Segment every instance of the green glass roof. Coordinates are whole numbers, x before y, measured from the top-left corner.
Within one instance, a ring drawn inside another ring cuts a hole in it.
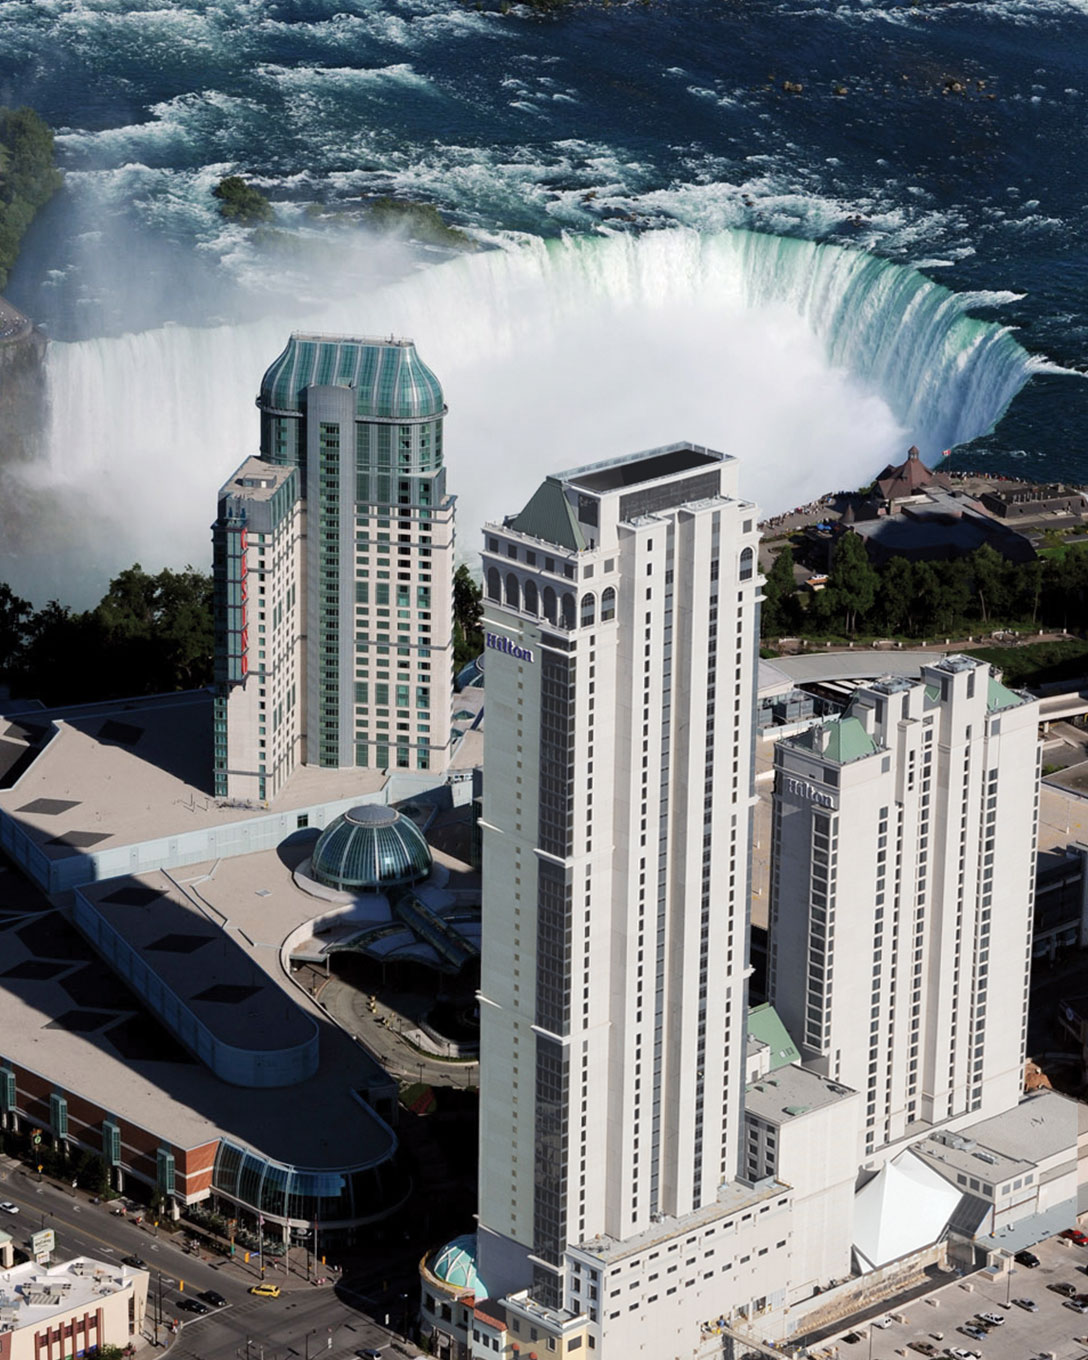
[[[586,541],[559,481],[549,478],[537,490],[521,512],[509,526],[516,531],[569,550],[582,551],[586,546]]]
[[[989,712],[1000,711],[1023,703],[1022,697],[1011,690],[991,675],[988,681],[988,693],[987,706]]]
[[[429,875],[432,864],[430,851],[424,836],[410,819],[383,805],[366,804],[343,813],[323,831],[314,849],[311,861],[311,872],[318,881],[340,891],[371,891],[420,882]]]
[[[793,739],[796,744],[815,752],[830,762],[842,764],[875,753],[877,746],[859,719],[847,716],[810,728]],[[826,747],[821,748],[821,741],[826,734]]]
[[[748,1017],[748,1030],[749,1036],[767,1045],[770,1050],[770,1071],[800,1061],[800,1054],[775,1009],[768,1002],[749,1009]]]
[[[472,1233],[458,1237],[442,1248],[432,1260],[430,1268],[434,1275],[454,1288],[470,1291],[481,1301],[488,1296],[488,1291],[477,1271],[477,1253],[476,1234]]]
[[[435,375],[419,358],[411,341],[370,339],[295,334],[262,378],[258,404],[263,408],[284,411],[299,411],[304,390],[311,386],[338,386],[356,389],[356,408],[359,418],[422,419],[439,417],[445,412],[442,389]]]

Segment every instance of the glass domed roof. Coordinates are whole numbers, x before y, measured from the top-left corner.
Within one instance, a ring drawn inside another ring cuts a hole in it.
[[[417,883],[428,877],[432,868],[431,852],[424,837],[415,823],[392,808],[376,804],[365,804],[341,814],[319,837],[311,859],[311,872],[318,882],[340,891],[375,890]]]
[[[419,357],[412,342],[405,340],[295,334],[263,376],[258,404],[269,411],[292,412],[301,410],[304,390],[312,384],[349,387],[355,390],[357,416],[362,419],[375,417],[400,420],[433,419],[445,414],[443,392],[435,375]]]
[[[486,1286],[477,1273],[476,1262],[476,1234],[466,1234],[451,1241],[438,1252],[431,1265],[432,1274],[455,1289],[471,1291],[479,1300],[489,1297]]]

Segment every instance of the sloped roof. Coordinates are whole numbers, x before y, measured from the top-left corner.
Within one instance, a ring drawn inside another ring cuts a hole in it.
[[[876,1269],[938,1240],[959,1205],[962,1194],[909,1150],[884,1166],[855,1196],[854,1247],[863,1271]]]
[[[932,472],[921,460],[917,446],[911,446],[905,461],[897,466],[888,465],[876,480],[884,500],[895,500],[911,496],[928,486],[950,487],[951,483],[944,474]]]
[[[841,764],[875,753],[877,746],[859,719],[847,716],[835,719],[806,731],[791,739],[794,744],[808,749],[830,762]]]
[[[988,682],[988,692],[987,707],[990,712],[1000,711],[1023,703],[1024,699],[1001,683],[991,675]]]
[[[549,477],[538,488],[524,508],[510,523],[510,527],[519,532],[569,550],[580,551],[585,550],[586,542],[560,482]]]
[[[800,1061],[800,1055],[775,1009],[767,1002],[748,1010],[748,1031],[750,1036],[767,1045],[770,1051],[769,1071],[773,1072],[780,1067]]]

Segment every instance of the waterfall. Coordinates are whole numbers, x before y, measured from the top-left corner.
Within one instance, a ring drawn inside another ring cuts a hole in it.
[[[742,493],[769,514],[834,489],[863,483],[914,442],[928,459],[991,428],[1032,372],[1034,361],[1001,325],[968,316],[958,296],[910,268],[842,247],[739,231],[705,235],[678,227],[646,233],[525,240],[429,266],[365,296],[340,298],[335,277],[325,282],[326,308],[287,305],[281,317],[230,327],[175,327],[49,347],[51,434],[48,455],[22,477],[24,553],[41,553],[31,597],[42,598],[43,582],[78,565],[90,599],[96,599],[111,572],[139,558],[145,566],[207,564],[216,489],[258,442],[255,396],[261,375],[292,329],[411,336],[446,390],[449,486],[458,494],[461,550],[475,551],[480,522],[518,509],[544,472],[678,439],[692,439],[740,457]],[[16,585],[18,563],[3,562],[0,573]],[[61,597],[76,598],[70,580]]]

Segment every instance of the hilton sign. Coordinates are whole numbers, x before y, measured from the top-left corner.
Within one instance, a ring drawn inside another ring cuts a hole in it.
[[[833,809],[836,807],[833,796],[827,791],[805,780],[790,777],[785,780],[786,793],[805,798],[817,805]]]
[[[507,654],[517,659],[532,662],[534,659],[532,650],[515,644],[505,636],[487,632],[485,636],[485,642],[487,647]]]

